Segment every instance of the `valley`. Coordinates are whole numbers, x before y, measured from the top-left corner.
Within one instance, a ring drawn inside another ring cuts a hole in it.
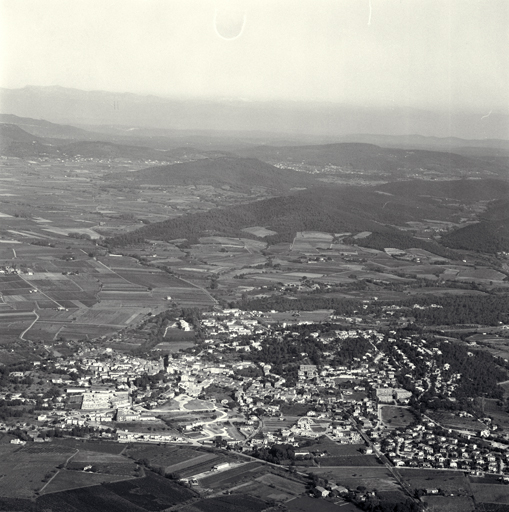
[[[396,149],[361,143],[270,147],[225,136],[200,149],[166,137],[163,151],[140,145],[140,139],[98,133],[9,116],[3,130],[0,185],[0,450],[4,455],[0,480],[0,504],[14,509],[64,507],[81,512],[84,503],[124,510],[304,510],[314,501],[333,510],[358,510],[369,503],[418,511],[423,503],[466,510],[505,503],[508,460],[509,237],[505,231],[509,186],[506,162],[424,149]],[[486,491],[487,484],[497,490],[494,503]],[[76,138],[56,139],[66,132]]]

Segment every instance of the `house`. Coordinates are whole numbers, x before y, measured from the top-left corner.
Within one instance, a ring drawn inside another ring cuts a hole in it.
[[[330,491],[329,491],[323,487],[319,486],[317,486],[316,488],[315,486],[314,492],[315,496],[320,497],[326,497],[328,496]]]

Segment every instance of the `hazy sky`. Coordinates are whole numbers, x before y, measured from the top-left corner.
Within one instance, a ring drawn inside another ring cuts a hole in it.
[[[329,101],[350,105],[472,109],[482,112],[509,108],[509,0],[0,0],[1,37],[0,82],[1,87],[15,88],[31,85],[57,85],[82,89],[143,93],[179,97],[219,97]]]

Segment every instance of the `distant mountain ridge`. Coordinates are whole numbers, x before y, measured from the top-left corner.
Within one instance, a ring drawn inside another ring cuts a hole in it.
[[[418,133],[424,135],[461,137],[467,139],[508,138],[509,112],[494,112],[483,118],[483,113],[462,111],[428,111],[404,107],[381,108],[310,102],[306,103],[292,102],[168,98],[128,93],[97,91],[86,91],[55,86],[47,87],[27,86],[19,89],[0,89],[0,107],[2,112],[25,117],[38,118],[60,123],[97,125],[101,124],[180,129],[190,130],[194,129],[244,131],[260,131],[291,134],[306,134],[337,137],[353,133],[378,133],[395,134]]]
[[[22,158],[37,158],[41,157],[64,158],[73,158],[79,156],[85,158],[119,158],[131,160],[158,161],[190,160],[220,156],[224,156],[228,153],[209,150],[202,150],[190,147],[180,148],[169,150],[160,150],[149,147],[135,145],[128,139],[123,139],[121,143],[109,141],[107,136],[102,135],[95,139],[95,134],[69,126],[69,133],[65,134],[67,127],[50,123],[49,129],[45,121],[29,123],[24,122],[20,124],[37,133],[51,133],[64,136],[64,138],[52,138],[35,135],[26,131],[20,127],[18,117],[16,124],[0,122],[0,155]],[[3,115],[3,119],[10,118]]]

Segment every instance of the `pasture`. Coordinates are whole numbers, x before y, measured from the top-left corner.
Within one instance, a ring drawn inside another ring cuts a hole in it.
[[[463,495],[471,495],[470,487],[471,485],[464,473],[459,471],[445,471],[437,470],[415,469],[401,468],[397,470],[403,479],[413,490],[431,488],[436,488],[448,493]]]
[[[509,486],[502,484],[498,485],[490,484],[472,483],[471,486],[474,498],[478,502],[484,503],[485,502],[490,503],[509,504]]]

